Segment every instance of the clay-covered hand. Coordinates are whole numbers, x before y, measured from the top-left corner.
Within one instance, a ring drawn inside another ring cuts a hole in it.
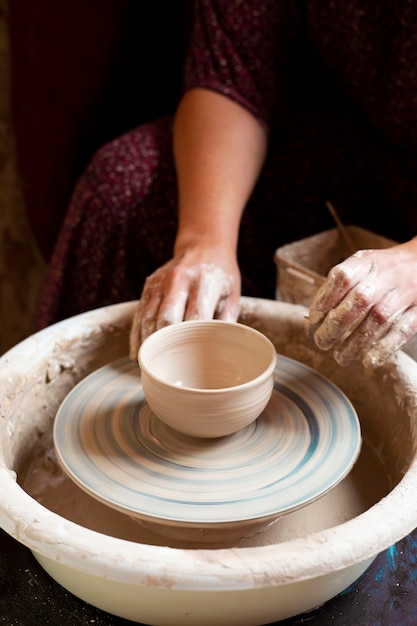
[[[139,346],[152,332],[165,326],[185,320],[202,319],[220,319],[228,321],[236,321],[239,313],[240,283],[240,274],[235,257],[230,257],[217,250],[197,251],[176,256],[149,276],[146,280],[133,320],[130,335],[130,358],[136,360]]]
[[[307,320],[307,332],[314,340],[317,346],[324,350],[334,349],[334,358],[341,365],[347,365],[358,359],[367,367],[375,367],[381,365],[410,339],[417,330],[417,238],[411,241],[382,250],[361,250],[333,268],[311,303]]]

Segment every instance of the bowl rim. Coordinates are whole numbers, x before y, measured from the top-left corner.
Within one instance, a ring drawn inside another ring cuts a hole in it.
[[[132,542],[102,534],[79,525],[48,510],[23,490],[17,482],[15,472],[7,467],[0,449],[0,527],[35,553],[73,569],[127,584],[191,590],[232,590],[279,586],[339,571],[371,559],[410,533],[417,525],[417,511],[415,505],[417,494],[417,461],[415,457],[401,480],[388,495],[361,514],[339,525],[280,543],[254,547],[207,549],[175,548]],[[14,394],[9,387],[24,375],[31,381],[31,355],[36,358],[51,356],[58,346],[103,334],[106,328],[128,330],[137,301],[113,305],[78,315],[53,325],[26,339],[0,357],[0,416],[7,413],[8,406],[21,391],[18,384]],[[387,375],[403,381],[409,392],[416,386],[417,364],[403,352],[398,352],[389,363],[381,366]],[[305,308],[298,305],[278,303],[299,324],[304,324]],[[256,299],[242,298],[242,306],[250,309],[260,302]],[[43,348],[48,338],[48,350]]]
[[[230,393],[237,393],[257,386],[272,376],[276,365],[277,357],[278,356],[274,345],[266,335],[254,328],[238,322],[232,322],[214,319],[212,320],[189,320],[161,328],[148,337],[140,347],[138,351],[138,362],[140,370],[149,377],[168,389],[174,389],[184,393],[193,393],[208,396]],[[220,325],[227,327],[243,327],[245,331],[260,339],[266,347],[270,348],[270,358],[269,363],[262,373],[248,381],[235,385],[226,387],[206,388],[200,388],[183,385],[179,386],[164,379],[151,371],[148,365],[144,362],[143,355],[150,345],[162,335],[171,333],[173,328],[179,326],[186,329],[196,325],[207,328],[214,328],[214,325]]]

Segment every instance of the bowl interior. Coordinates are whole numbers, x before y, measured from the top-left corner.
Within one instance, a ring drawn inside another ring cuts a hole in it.
[[[259,377],[271,375],[276,359],[276,353],[273,345],[263,334],[244,325],[213,320],[209,322],[191,321],[164,328],[150,336],[144,343],[139,352],[139,366],[153,377],[169,385],[202,390],[225,389],[255,382]]]

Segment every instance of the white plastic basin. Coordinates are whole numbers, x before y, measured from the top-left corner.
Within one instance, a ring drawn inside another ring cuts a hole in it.
[[[87,313],[52,326],[17,345],[0,359],[0,527],[32,551],[46,571],[70,592],[105,611],[145,624],[166,625],[260,625],[284,619],[318,606],[342,591],[365,571],[376,555],[407,535],[417,526],[417,429],[417,363],[401,352],[379,370],[364,370],[359,364],[344,369],[336,365],[328,354],[319,352],[304,334],[304,308],[293,304],[243,298],[241,321],[266,333],[279,351],[318,370],[334,382],[350,397],[362,422],[363,448],[356,466],[340,485],[316,502],[283,518],[260,535],[221,547],[184,546],[178,543],[163,544],[165,540],[133,521],[95,502],[75,487],[55,468],[52,450],[52,423],[60,402],[78,381],[96,368],[127,353],[129,328],[135,303],[125,303]],[[46,483],[38,484],[43,474]]]

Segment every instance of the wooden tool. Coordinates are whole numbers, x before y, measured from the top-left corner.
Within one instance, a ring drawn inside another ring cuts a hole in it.
[[[356,253],[357,249],[347,229],[342,222],[333,205],[330,201],[326,201],[326,205],[336,224],[342,237],[346,244],[350,253],[351,254]]]

